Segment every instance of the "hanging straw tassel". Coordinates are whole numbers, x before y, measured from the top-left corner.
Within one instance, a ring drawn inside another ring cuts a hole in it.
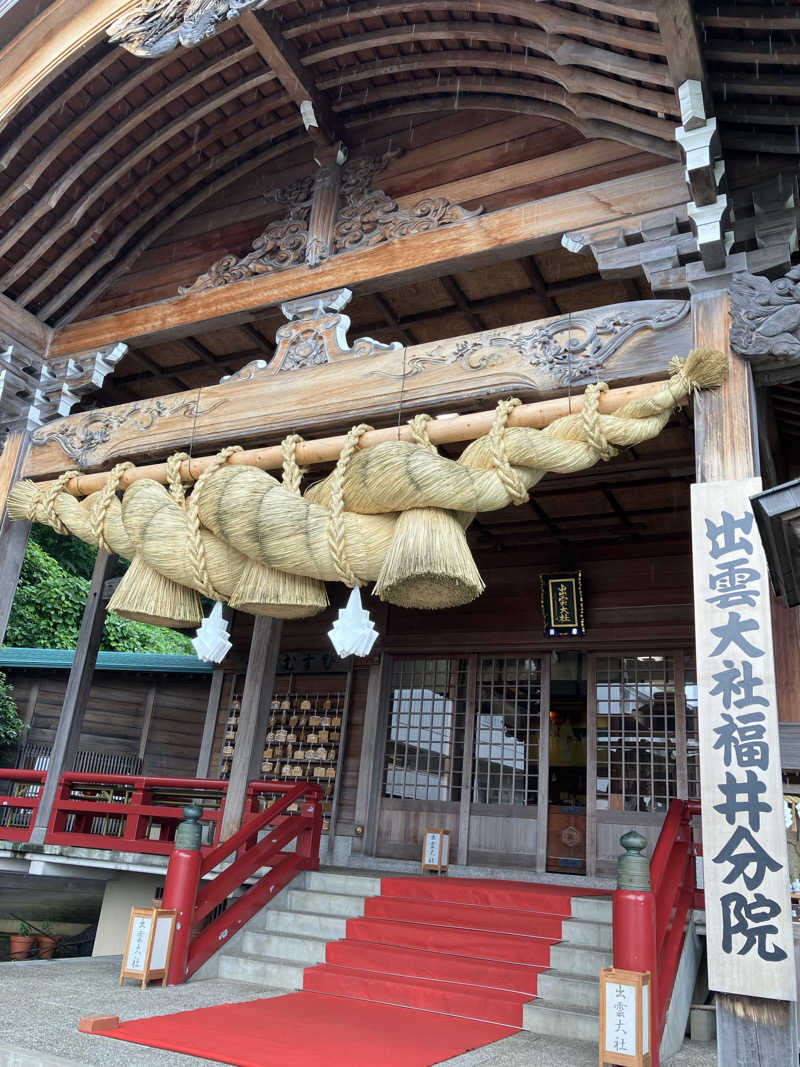
[[[467,543],[464,529],[452,512],[434,508],[416,508],[402,512],[398,517],[393,538],[374,588],[375,594],[383,600],[405,608],[435,609],[459,606],[470,602],[480,595],[485,587]],[[437,453],[428,436],[426,426],[431,416],[419,415],[410,422],[416,443],[432,452]]]
[[[122,617],[135,621],[178,629],[197,628],[202,623],[203,614],[200,596],[195,590],[179,584],[161,574],[148,564],[138,552],[109,601],[108,610]],[[169,492],[177,504],[185,510],[185,495],[180,473],[180,463],[190,457],[185,453],[176,453],[167,460]]]
[[[256,615],[263,615],[279,618],[301,618],[314,616],[325,609],[329,603],[325,583],[314,578],[288,573],[252,559],[243,572],[237,585],[229,599],[230,606]],[[283,459],[283,483],[286,489],[299,497],[303,472],[296,461],[296,446],[302,439],[298,434],[286,436],[282,443]]]

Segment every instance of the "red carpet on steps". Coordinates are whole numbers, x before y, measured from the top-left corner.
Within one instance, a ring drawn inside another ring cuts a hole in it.
[[[571,897],[599,894],[597,890],[509,881],[393,877],[381,879],[381,895],[366,899],[363,917],[348,919],[345,939],[327,944],[325,963],[305,969],[302,993],[124,1023],[106,1035],[247,1067],[277,1064],[301,1067],[350,1067],[353,1063],[386,1067],[427,1067],[516,1032],[521,1027],[523,1005],[536,996],[538,974],[549,966],[550,946],[561,939],[562,921],[571,914]]]

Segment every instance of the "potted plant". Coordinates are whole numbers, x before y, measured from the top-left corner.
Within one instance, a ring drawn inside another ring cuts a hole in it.
[[[23,921],[19,921],[17,927],[17,933],[11,935],[10,939],[11,961],[17,961],[26,960],[30,954],[36,938],[30,925]]]
[[[46,920],[41,923],[39,928],[40,932],[38,938],[38,959],[52,959],[57,945],[62,937],[53,934],[50,922]]]

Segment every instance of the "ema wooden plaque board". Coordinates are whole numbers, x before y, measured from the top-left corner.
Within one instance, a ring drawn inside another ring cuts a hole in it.
[[[143,989],[150,981],[161,980],[163,986],[166,982],[176,921],[176,910],[170,909],[132,907],[119,982],[120,986],[127,977],[140,981]]]
[[[607,968],[600,971],[600,1011],[599,1067],[650,1067],[650,973],[633,972],[614,968]]]
[[[438,828],[425,828],[423,836],[423,844],[421,866],[422,873],[431,870],[439,874],[446,874],[449,864],[449,842],[450,830]]]
[[[787,848],[784,818],[768,568],[749,499],[761,489],[760,478],[696,484],[691,487],[693,557],[704,880],[706,911],[709,988],[727,993],[785,1000],[796,999]]]

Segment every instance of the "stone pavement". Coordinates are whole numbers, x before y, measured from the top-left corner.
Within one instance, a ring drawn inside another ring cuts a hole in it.
[[[120,957],[106,957],[0,964],[0,1067],[196,1067],[215,1067],[215,1062],[78,1033],[77,1024],[82,1015],[105,1013],[118,1015],[124,1020],[226,1003],[280,995],[285,991],[221,979],[197,981],[164,989],[156,985],[143,991],[131,981],[118,988]],[[448,1061],[449,1067],[597,1067],[597,1051],[593,1046],[521,1033]],[[664,1067],[716,1067],[715,1045],[688,1045]],[[380,1050],[376,1050],[375,1064],[358,1064],[353,1067],[381,1067]]]

